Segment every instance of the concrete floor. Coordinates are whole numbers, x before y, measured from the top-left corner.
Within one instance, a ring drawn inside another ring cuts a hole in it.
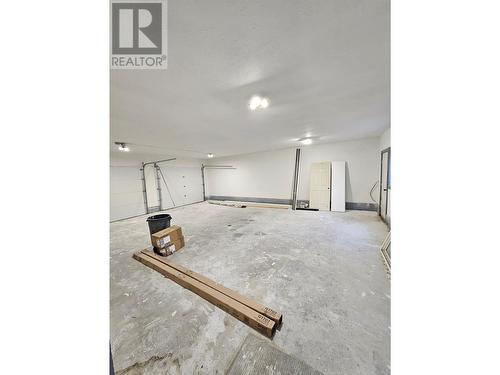
[[[352,211],[342,213],[297,211],[262,208],[233,208],[208,204],[206,202],[166,211],[174,217],[172,223],[182,226],[186,241],[185,248],[168,258],[284,313],[284,323],[273,339],[274,346],[325,374],[390,374],[390,282],[379,254],[379,247],[388,230],[374,212]],[[132,259],[132,253],[150,245],[146,216],[111,223],[111,330],[110,334],[115,371],[120,374],[226,374],[248,334],[258,334],[250,328],[198,296]]]

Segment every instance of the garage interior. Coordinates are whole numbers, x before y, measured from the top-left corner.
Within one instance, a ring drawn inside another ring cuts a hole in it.
[[[390,65],[390,2],[385,0],[292,2],[239,1],[219,2],[169,1],[168,6],[168,70],[111,70],[110,195],[110,340],[115,374],[390,374],[390,248],[380,252],[390,233],[391,220]],[[283,324],[270,339],[205,299],[132,258],[137,251],[153,248],[147,217],[169,213],[172,225],[181,226],[185,244],[166,258],[283,313]]]

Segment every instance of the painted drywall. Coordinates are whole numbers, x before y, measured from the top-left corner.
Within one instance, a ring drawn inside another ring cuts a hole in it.
[[[206,165],[231,166],[235,169],[205,169],[206,196],[214,196],[251,197],[263,198],[290,199],[292,191],[292,187],[295,157],[295,149],[285,149],[281,150],[263,152],[207,160]]]
[[[381,151],[391,146],[391,129],[389,128],[380,136],[379,141],[380,147],[379,145],[380,151]]]
[[[228,157],[211,159],[205,162],[209,165],[230,165],[237,169],[218,170],[214,169],[207,169],[205,174],[207,191],[207,196],[227,196],[284,199],[291,199],[293,176],[295,161],[295,148],[279,150]],[[310,171],[312,163],[324,161],[346,161],[346,201],[358,203],[374,203],[371,199],[369,193],[372,186],[378,180],[379,166],[379,137],[352,141],[305,146],[301,147],[301,158],[299,176],[298,200],[309,200]]]
[[[299,179],[298,200],[309,200],[310,174],[310,168],[312,163],[324,161],[346,161],[346,202],[363,203],[375,203],[370,197],[370,189],[378,179],[378,151],[379,141],[377,137],[367,139],[329,144],[324,144],[302,148],[301,167],[299,175]]]
[[[110,171],[110,220],[113,221],[143,214],[145,213],[145,209],[143,195],[142,181],[139,167],[127,166],[111,166]]]

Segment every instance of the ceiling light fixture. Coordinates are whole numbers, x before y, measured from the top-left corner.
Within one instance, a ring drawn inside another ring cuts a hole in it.
[[[298,140],[303,143],[301,144],[308,145],[312,144],[312,139],[310,138],[306,138]]]
[[[212,158],[215,156],[211,153],[210,153],[208,154],[207,155],[208,158]]]
[[[250,101],[249,103],[249,107],[251,110],[264,109],[268,107],[269,105],[269,99],[267,98],[263,98],[259,96],[253,96]]]
[[[121,151],[125,152],[129,152],[130,150],[129,148],[125,143],[121,142],[116,142],[114,143],[120,147],[117,148]]]

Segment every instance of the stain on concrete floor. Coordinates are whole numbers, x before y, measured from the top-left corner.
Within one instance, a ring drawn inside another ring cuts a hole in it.
[[[234,208],[202,203],[166,211],[173,216],[173,223],[182,226],[187,246],[170,259],[278,310],[284,314],[283,328],[274,336],[273,345],[325,374],[390,374],[390,287],[378,249],[388,230],[374,212],[352,211],[344,213],[295,211],[259,208]],[[111,341],[115,370],[122,374],[225,374],[251,329],[206,301],[132,259],[133,252],[150,245],[145,215],[111,224],[111,302]]]

